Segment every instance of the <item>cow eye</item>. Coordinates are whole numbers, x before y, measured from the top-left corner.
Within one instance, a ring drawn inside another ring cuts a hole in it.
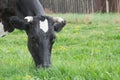
[[[52,45],[55,41],[56,39],[54,36],[51,41]]]
[[[36,38],[33,36],[32,35],[31,40],[34,42],[36,42]]]

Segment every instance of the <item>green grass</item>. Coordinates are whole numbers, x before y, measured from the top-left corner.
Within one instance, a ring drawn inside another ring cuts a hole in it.
[[[64,29],[59,33],[55,34],[57,35],[57,39],[53,47],[52,60],[52,67],[48,69],[44,69],[40,68],[37,72],[35,69],[34,63],[30,54],[27,48],[27,37],[24,31],[19,31],[17,30],[3,38],[0,38],[0,80],[120,80],[120,19],[120,15],[116,14],[93,14],[89,15],[79,14],[50,14],[48,15],[56,16],[60,16],[66,19],[68,23]]]

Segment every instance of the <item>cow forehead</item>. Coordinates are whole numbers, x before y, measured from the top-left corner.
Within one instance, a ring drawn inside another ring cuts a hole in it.
[[[48,20],[46,19],[43,21],[40,20],[39,23],[40,29],[42,29],[45,33],[48,32],[49,27],[48,24]]]

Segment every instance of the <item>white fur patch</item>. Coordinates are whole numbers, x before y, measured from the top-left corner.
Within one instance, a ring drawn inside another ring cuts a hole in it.
[[[59,22],[60,23],[64,21],[64,19],[60,17],[53,17],[53,19],[55,22]]]
[[[40,29],[41,29],[46,33],[48,30],[48,20],[46,18],[44,21],[40,21]]]
[[[5,33],[3,25],[0,21],[0,37],[7,35],[8,34],[7,30]]]
[[[23,18],[27,20],[27,22],[32,22],[33,21],[33,17],[31,16],[26,16],[28,17]]]

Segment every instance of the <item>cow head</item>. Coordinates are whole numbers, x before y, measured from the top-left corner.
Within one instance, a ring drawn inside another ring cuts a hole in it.
[[[55,41],[56,37],[55,35],[55,31],[57,32],[61,31],[64,26],[65,26],[66,22],[66,21],[61,18],[56,17],[40,16],[28,16],[23,19],[19,19],[18,17],[14,16],[10,18],[10,22],[12,26],[13,25],[16,28],[23,30],[25,30],[28,36],[28,48],[33,58],[36,65],[36,67],[41,67],[39,66],[45,67],[49,67],[51,64],[51,56],[52,46]]]

